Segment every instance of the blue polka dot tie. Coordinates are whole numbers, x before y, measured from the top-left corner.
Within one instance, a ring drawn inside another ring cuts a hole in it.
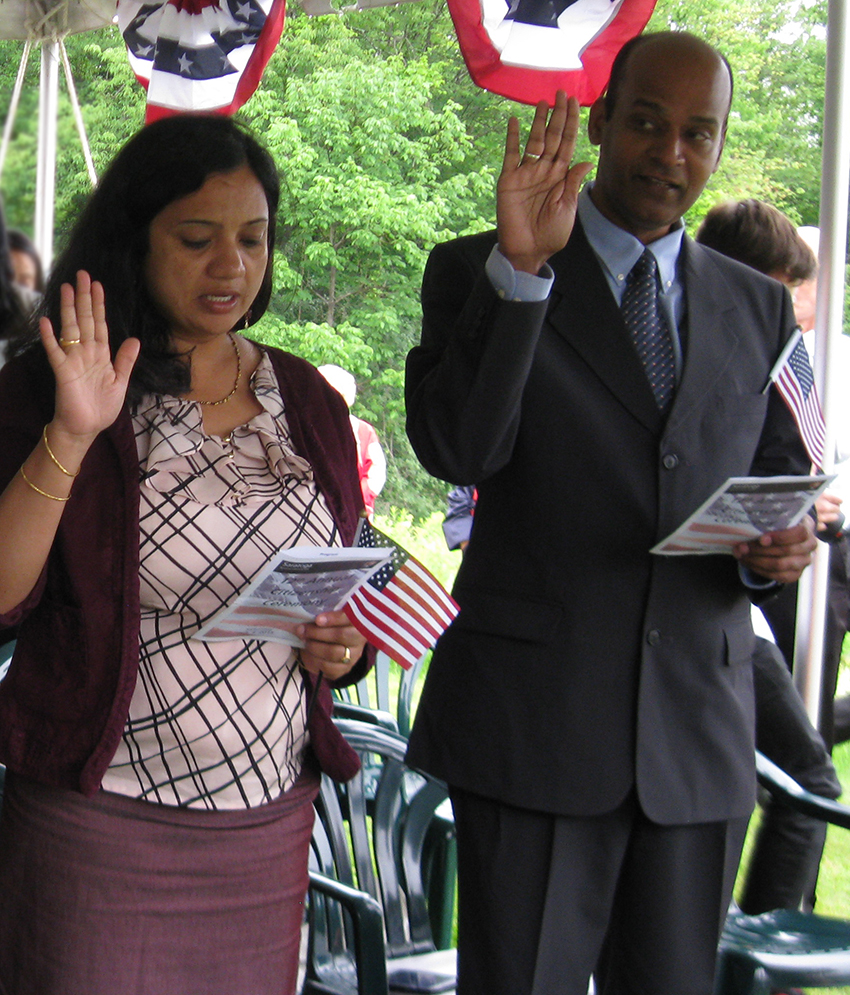
[[[666,321],[659,309],[657,294],[657,265],[654,255],[646,248],[628,275],[621,303],[621,311],[643,365],[657,404],[661,411],[666,411],[672,398],[675,386],[675,363],[672,343]]]

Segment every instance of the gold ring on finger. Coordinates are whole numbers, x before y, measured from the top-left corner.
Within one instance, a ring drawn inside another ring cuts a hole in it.
[[[534,154],[529,152],[525,152],[525,157],[529,159],[537,160],[541,158],[541,154]]]
[[[58,344],[63,348],[64,348],[82,343],[80,338],[74,339],[67,339],[60,337],[58,340]]]
[[[351,655],[350,648],[346,646],[344,652],[341,662],[346,663],[351,662]]]

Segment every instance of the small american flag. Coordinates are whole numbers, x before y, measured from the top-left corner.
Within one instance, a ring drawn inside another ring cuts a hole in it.
[[[784,351],[784,362],[781,356],[772,379],[795,419],[802,439],[814,466],[820,471],[824,463],[825,423],[807,351],[802,339],[802,333],[798,330]]]
[[[117,20],[128,50],[129,62],[139,81],[147,90],[146,122],[177,113],[210,113],[233,114],[253,94],[283,29],[286,0],[117,0]]]
[[[361,548],[384,547],[392,549],[392,559],[353,594],[346,605],[351,622],[366,639],[407,670],[436,642],[458,613],[458,606],[432,574],[400,546],[378,530],[365,517],[361,522],[354,545]]]

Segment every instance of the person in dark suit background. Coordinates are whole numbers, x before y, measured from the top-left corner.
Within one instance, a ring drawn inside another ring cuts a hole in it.
[[[452,488],[447,495],[447,506],[443,524],[444,537],[449,550],[459,549],[463,553],[469,541],[473,522],[475,503],[477,499],[476,490],[473,485]]]
[[[756,698],[756,746],[807,790],[828,798],[838,798],[843,791],[822,736],[812,725],[791,677],[791,661],[779,646],[759,638],[753,662]],[[826,826],[822,821],[766,799],[739,901],[742,910],[753,915],[780,908],[804,908],[811,910],[815,902],[815,884],[826,837]],[[717,204],[708,211],[695,236],[697,241],[782,282],[792,290],[817,277],[817,257],[787,216],[771,205],[753,198]],[[841,497],[827,493],[817,501],[817,538],[830,543],[830,618],[843,620],[834,650],[837,657],[847,618],[846,541],[842,535]],[[765,602],[762,609],[772,630],[777,617],[782,621],[774,636],[778,645],[782,633],[791,630],[784,649],[791,653],[796,617],[796,585],[786,585],[780,595]],[[834,633],[826,645],[835,643]],[[832,672],[837,673],[838,658]]]
[[[559,94],[551,115],[538,105],[523,154],[516,119],[511,120],[497,193],[498,232],[467,237],[434,249],[423,280],[423,340],[407,358],[408,433],[423,466],[444,480],[478,487],[474,541],[466,551],[454,591],[462,610],[435,650],[411,738],[408,759],[450,783],[459,847],[459,995],[585,995],[592,973],[600,995],[710,995],[717,944],[754,795],[750,598],[767,596],[776,585],[796,579],[809,562],[815,541],[811,520],[737,547],[734,556],[656,557],[649,552],[730,476],[806,473],[809,460],[783,401],[765,384],[795,322],[790,297],[781,286],[684,238],[680,221],[719,163],[732,94],[731,69],[717,52],[690,34],[662,32],[628,42],[615,62],[606,97],[591,108],[588,131],[601,150],[594,185],[578,193],[590,165],[571,163],[578,123],[578,105]],[[653,343],[664,339],[663,377],[648,373],[626,326],[633,316],[631,268],[640,260],[661,272],[652,289]]]

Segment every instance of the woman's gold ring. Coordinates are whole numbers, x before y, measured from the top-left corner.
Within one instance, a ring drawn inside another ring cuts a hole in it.
[[[60,337],[58,340],[58,344],[63,348],[79,344],[81,343],[81,339],[67,339]]]
[[[350,648],[346,646],[344,652],[341,662],[346,663],[351,662],[351,655]]]

